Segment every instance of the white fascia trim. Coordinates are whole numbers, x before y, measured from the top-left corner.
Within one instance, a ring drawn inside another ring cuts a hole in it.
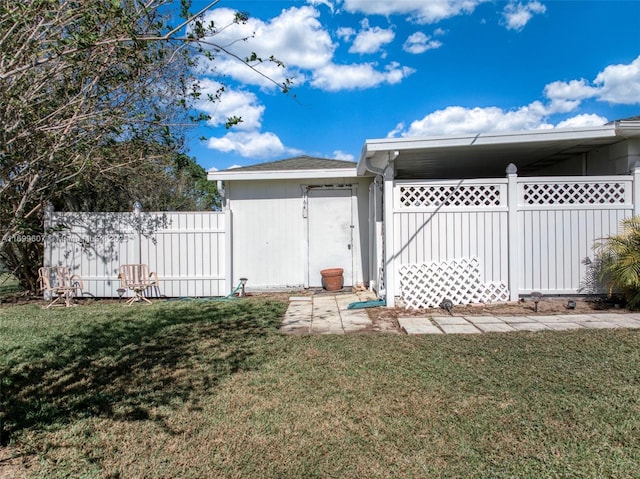
[[[391,138],[367,140],[361,156],[361,161],[365,156],[369,156],[378,151],[399,150],[429,148],[456,147],[482,145],[525,143],[544,141],[614,138],[618,136],[615,125],[607,125],[603,126],[577,129],[560,129],[538,130],[519,132],[490,132],[473,135],[457,135],[434,137],[412,138]]]
[[[318,169],[308,170],[284,170],[262,171],[212,171],[208,172],[208,180],[212,181],[223,180],[267,180],[290,179],[352,178],[358,177],[357,172],[355,167],[353,168]]]

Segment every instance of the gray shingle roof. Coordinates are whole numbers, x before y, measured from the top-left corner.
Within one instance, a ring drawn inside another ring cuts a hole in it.
[[[300,156],[293,158],[280,160],[236,168],[226,171],[276,171],[299,170],[321,170],[346,168],[355,168],[357,163],[347,161],[308,157],[310,156]]]

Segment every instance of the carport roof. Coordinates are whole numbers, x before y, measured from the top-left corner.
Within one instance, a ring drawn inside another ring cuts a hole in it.
[[[293,158],[280,160],[220,171],[208,171],[208,180],[246,180],[281,179],[326,178],[345,177],[356,177],[356,163],[347,161],[310,157],[305,155]]]
[[[369,172],[380,172],[386,165],[389,159],[393,159],[397,178],[411,179],[416,178],[466,178],[503,176],[508,163],[514,163],[522,175],[586,152],[631,138],[640,138],[640,120],[634,119],[622,120],[598,127],[540,130],[520,132],[482,133],[471,135],[457,135],[417,138],[391,138],[366,140],[358,164],[358,173],[363,176]]]

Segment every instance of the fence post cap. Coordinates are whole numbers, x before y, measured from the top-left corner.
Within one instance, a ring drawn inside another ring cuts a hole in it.
[[[517,168],[515,164],[511,163],[507,166],[506,170],[506,174],[510,175],[514,175],[517,174]]]

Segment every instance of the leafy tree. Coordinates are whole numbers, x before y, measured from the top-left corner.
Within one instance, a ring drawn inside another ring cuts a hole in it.
[[[149,159],[133,169],[119,168],[95,177],[87,177],[69,194],[52,204],[57,211],[131,211],[134,201],[140,201],[145,211],[199,211],[214,210],[220,208],[220,200],[215,183],[207,180],[206,170],[191,157],[183,153],[179,153],[170,158]]]
[[[633,309],[640,309],[640,215],[622,220],[622,228],[620,233],[607,238],[597,245],[598,257],[598,270],[601,281],[607,286],[609,293],[618,292],[623,295],[629,307]]]
[[[121,209],[134,196],[160,208],[209,206],[213,203],[211,187],[203,188],[203,173],[192,160],[184,156],[183,134],[186,127],[207,119],[204,115],[190,116],[190,105],[202,96],[194,71],[199,57],[212,57],[212,53],[236,55],[211,41],[224,25],[204,24],[202,15],[219,2],[213,0],[193,16],[189,11],[191,2],[170,0],[0,0],[0,260],[17,275],[24,287],[35,290],[35,269],[41,261],[40,245],[11,241],[18,235],[41,232],[43,212],[49,203],[70,208]],[[260,58],[244,59],[237,58],[253,70]],[[246,14],[237,14],[234,22],[246,22]],[[219,93],[207,96],[210,101],[219,101]],[[242,120],[232,117],[227,126]]]

